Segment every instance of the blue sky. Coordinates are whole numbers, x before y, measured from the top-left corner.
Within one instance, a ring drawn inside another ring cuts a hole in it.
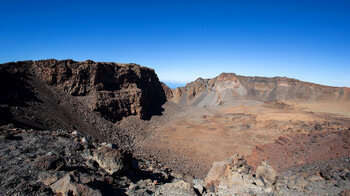
[[[0,0],[0,63],[12,61],[45,59],[49,58],[82,60],[91,59],[96,61],[131,62],[153,68],[161,80],[183,82],[192,81],[199,77],[207,78],[216,76],[222,72],[233,72],[241,75],[256,76],[286,76],[312,82],[335,86],[350,86],[350,1],[345,0],[313,1],[285,0],[271,1],[267,0],[217,1],[166,0],[160,1],[67,1],[63,0],[35,1]]]

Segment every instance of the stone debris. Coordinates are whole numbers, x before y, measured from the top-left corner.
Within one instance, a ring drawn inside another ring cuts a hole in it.
[[[37,158],[34,164],[35,164],[36,167],[41,170],[48,170],[52,169],[55,170],[59,170],[63,167],[65,166],[65,161],[61,158],[56,156],[52,156],[48,155],[49,156],[42,156]],[[53,154],[50,152],[49,152],[49,153]]]
[[[50,188],[56,193],[59,193],[65,195],[71,195],[98,196],[102,196],[101,192],[97,190],[91,188],[81,183],[80,184],[80,179],[76,172],[70,172],[60,179],[51,185],[50,184]]]
[[[121,173],[125,167],[124,162],[124,155],[116,149],[103,145],[94,151],[91,156],[87,157],[97,162],[99,166],[111,175],[119,173]]]
[[[159,186],[154,194],[156,196],[161,196],[159,195],[168,196],[185,196],[183,195],[190,196],[194,196],[196,195],[193,189],[190,184],[182,180],[179,180],[179,181],[171,183],[167,183],[161,186]]]

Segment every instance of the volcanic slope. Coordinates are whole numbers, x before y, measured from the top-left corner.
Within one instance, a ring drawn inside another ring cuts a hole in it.
[[[84,133],[102,141],[112,141],[118,145],[128,147],[134,142],[131,129],[125,130],[113,124],[123,118],[134,115],[142,119],[148,119],[153,115],[162,113],[162,105],[166,100],[164,91],[154,70],[134,64],[127,64],[95,62],[90,60],[79,62],[71,60],[60,60],[51,59],[47,60],[13,62],[0,65],[0,86],[1,94],[0,99],[2,124],[11,123],[18,127],[38,129],[65,129],[78,130]]]

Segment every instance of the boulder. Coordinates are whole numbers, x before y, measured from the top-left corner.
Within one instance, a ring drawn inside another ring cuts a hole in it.
[[[64,159],[54,155],[50,156],[41,156],[36,159],[34,163],[34,166],[41,170],[59,170],[65,166],[65,162]]]
[[[299,190],[303,190],[304,188],[305,187],[309,185],[309,180],[304,177],[303,175],[297,174],[292,176],[291,176],[287,178],[287,183],[289,188]]]
[[[196,195],[190,184],[182,180],[179,180],[179,181],[171,183],[167,183],[163,185],[158,187],[154,194],[156,196],[161,196],[159,195],[166,196],[194,196]]]
[[[205,184],[206,188],[210,189],[213,191],[215,191],[215,187],[217,187],[220,183],[226,174],[228,168],[225,162],[214,162],[212,166],[205,179]]]
[[[72,195],[91,196],[102,196],[101,192],[81,183],[80,182],[79,176],[77,176],[76,171],[75,173],[74,171],[67,174],[60,179],[56,182],[51,185],[50,188],[56,193],[64,195]]]
[[[276,171],[265,161],[262,161],[261,165],[258,166],[256,170],[256,174],[259,179],[263,181],[264,184],[266,184],[266,186],[272,186],[276,181],[278,177],[278,175]]]
[[[39,177],[38,181],[43,183],[44,185],[49,186],[55,182],[59,179],[58,175],[54,173],[50,173],[45,171],[46,172],[41,172],[38,177]]]
[[[242,155],[236,154],[234,156],[223,162],[214,162],[213,165],[205,179],[204,184],[205,188],[209,193],[213,193],[217,195],[238,195],[250,193],[259,194],[265,194],[272,193],[272,189],[269,187],[265,187],[265,183],[259,183],[259,179],[247,163],[245,159]]]
[[[346,190],[341,191],[339,195],[342,196],[350,196],[350,190],[348,189],[344,189]]]
[[[191,182],[193,183],[193,188],[198,191],[199,194],[203,194],[204,190],[205,190],[204,185],[204,181],[200,179],[195,179]]]
[[[121,172],[125,169],[125,158],[123,154],[119,151],[117,149],[106,146],[101,146],[92,153],[88,158],[93,160],[97,162],[100,168],[104,169],[107,173],[111,174],[111,175],[120,173]]]

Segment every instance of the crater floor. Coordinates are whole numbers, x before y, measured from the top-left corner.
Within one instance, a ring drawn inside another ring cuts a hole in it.
[[[350,119],[348,116],[337,113],[327,113],[318,111],[312,112],[313,108],[304,105],[274,101],[265,103],[256,101],[239,100],[228,104],[204,107],[192,106],[181,107],[171,103],[164,104],[165,110],[164,115],[153,117],[151,121],[151,134],[143,140],[138,143],[139,147],[176,171],[182,174],[198,177],[205,177],[213,162],[224,160],[236,153],[245,155],[253,165],[267,157],[274,159],[282,159],[273,161],[286,166],[281,169],[288,169],[308,161],[308,157],[313,156],[312,161],[325,160],[333,158],[338,158],[350,155],[348,146],[336,148],[331,152],[332,156],[326,156],[327,152],[319,155],[318,148],[310,141],[316,136],[319,144],[330,145],[335,142],[342,141],[346,145],[349,141],[348,134],[340,134],[344,131],[348,132]],[[274,144],[281,137],[297,138],[303,138],[304,143],[290,142],[285,145],[294,147],[283,148],[278,152],[272,152],[270,148],[280,148]],[[276,155],[287,154],[299,147],[307,148],[312,146],[312,150],[290,159],[299,159],[294,162]],[[263,145],[266,151],[271,153],[257,156],[256,149]],[[321,137],[326,133],[333,133],[337,134],[335,141],[329,142],[329,137]],[[321,147],[323,151],[330,148]],[[249,156],[254,151],[255,155]]]

